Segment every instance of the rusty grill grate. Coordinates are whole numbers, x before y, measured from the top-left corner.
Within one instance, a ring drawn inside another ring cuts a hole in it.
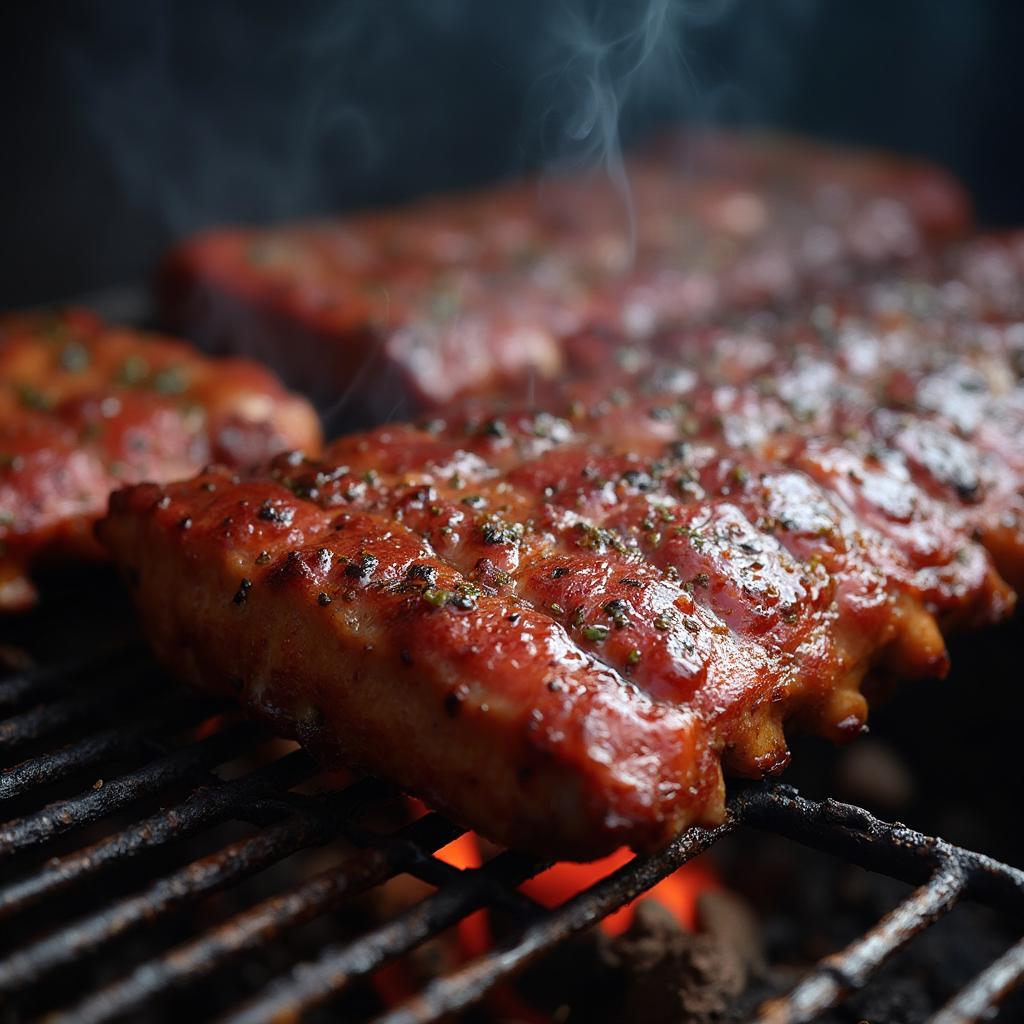
[[[479,868],[458,870],[433,855],[462,832],[435,812],[382,830],[379,809],[401,801],[392,788],[371,778],[311,791],[320,770],[302,751],[277,747],[265,731],[216,703],[153,682],[157,671],[138,647],[63,665],[14,673],[0,681],[0,801],[5,822],[0,829],[0,1019],[27,1020],[46,1010],[51,1021],[95,1022],[144,1018],[148,1010],[183,992],[201,993],[227,967],[265,960],[266,947],[399,874],[410,874],[435,887],[423,900],[353,935],[340,926],[301,960],[265,970],[251,987],[215,1013],[234,1024],[296,1020],[482,907],[500,908],[514,926],[491,951],[442,975],[379,1019],[392,1024],[433,1021],[473,1005],[495,985],[637,896],[727,834],[744,829],[767,830],[919,887],[868,932],[819,964],[789,994],[762,1007],[757,1020],[772,1023],[810,1021],[868,983],[885,961],[965,898],[1013,915],[1024,915],[1024,872],[835,801],[813,802],[783,785],[750,785],[735,792],[726,823],[716,829],[692,829],[655,855],[637,858],[554,910],[542,909],[515,888],[547,865],[506,850]],[[937,1024],[985,1019],[1024,978],[1024,940],[983,971],[933,1018]],[[188,927],[170,949],[147,950],[145,934],[167,929],[181,911],[200,911],[262,871],[273,876],[274,892]],[[340,845],[341,851],[327,867],[296,871],[281,863],[296,854]],[[112,897],[100,882],[113,876],[124,882]],[[229,823],[246,824],[245,834],[224,834]],[[123,958],[125,942],[136,942],[135,957]]]

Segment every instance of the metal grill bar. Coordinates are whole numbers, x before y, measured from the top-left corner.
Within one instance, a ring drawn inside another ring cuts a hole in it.
[[[899,823],[884,822],[862,809],[830,799],[817,802],[802,797],[791,787],[783,785],[751,787],[740,796],[744,824],[788,837],[813,848],[828,852],[873,871],[916,885],[927,882],[937,868],[958,868],[965,878],[965,894],[998,909],[1024,915],[1024,871],[934,837],[925,836]]]
[[[50,840],[60,834],[122,809],[142,797],[155,794],[173,784],[190,779],[200,782],[200,771],[205,772],[228,758],[250,749],[266,733],[260,727],[245,723],[216,733],[194,745],[180,749],[157,759],[135,771],[102,784],[98,787],[76,797],[50,804],[33,814],[9,823],[0,832],[0,859],[24,849]]]
[[[111,651],[105,651],[72,661],[49,665],[12,674],[0,681],[0,713],[7,713],[32,700],[38,700],[57,690],[64,689],[77,677],[108,672],[122,667],[139,663],[142,648],[136,644]]]
[[[962,871],[952,866],[941,870],[926,885],[919,888],[906,900],[901,903],[865,935],[841,951],[826,958],[784,998],[773,1001],[761,1009],[756,1024],[807,1024],[819,1018],[822,1013],[838,1004],[847,993],[861,989],[885,962],[915,936],[937,921],[954,907],[963,892],[965,882]]]
[[[99,732],[52,752],[29,759],[4,771],[0,778],[0,801],[20,796],[35,787],[54,783],[118,757],[142,755],[153,746],[149,733],[158,732],[164,734],[174,730],[198,724],[218,711],[220,702],[200,701],[175,695],[121,726]]]
[[[30,743],[58,734],[72,726],[97,722],[109,716],[112,701],[131,703],[137,703],[141,698],[137,679],[120,679],[111,684],[101,693],[93,692],[52,700],[0,722],[0,752],[16,750]]]
[[[267,996],[223,1018],[223,1024],[252,1024],[280,1019],[280,1015],[296,1016],[332,998],[357,978],[368,974],[412,949],[492,901],[496,892],[522,883],[548,866],[510,853],[503,853],[483,868],[464,872],[463,877],[381,927],[340,949],[327,950],[314,963],[299,965],[287,981],[274,987]]]
[[[1021,940],[970,982],[963,990],[951,999],[941,1011],[932,1018],[931,1024],[971,1024],[976,1021],[989,1019],[997,1006],[1024,983],[1024,940]]]
[[[209,856],[192,863],[139,893],[59,930],[0,962],[0,992],[11,992],[24,985],[35,984],[61,966],[101,950],[105,944],[185,904],[236,883],[303,848],[323,843],[338,832],[347,816],[353,814],[362,805],[380,798],[387,786],[368,779],[319,801],[312,813],[295,814]]]
[[[434,814],[418,820],[381,847],[358,852],[334,868],[282,894],[262,902],[208,932],[200,938],[138,968],[121,981],[103,989],[65,1013],[52,1016],[50,1024],[97,1024],[127,1015],[169,988],[205,977],[233,957],[293,927],[340,905],[347,897],[381,883],[424,855],[424,851],[437,849],[458,836],[462,831]]]
[[[23,877],[0,887],[0,920],[20,914],[113,867],[232,819],[253,822],[258,831],[231,843],[15,949],[0,961],[0,992],[19,997],[40,987],[83,958],[107,954],[122,937],[192,906],[301,850],[343,837],[350,844],[340,863],[248,908],[186,943],[150,959],[51,1018],[65,1023],[134,1018],[171,991],[198,985],[242,955],[276,939],[287,939],[301,925],[340,906],[347,898],[405,872],[435,885],[437,892],[373,930],[295,966],[223,1016],[229,1024],[250,1024],[296,1018],[483,907],[507,906],[519,928],[500,946],[429,985],[414,999],[379,1018],[387,1024],[434,1021],[468,1007],[550,949],[628,903],[727,833],[747,827],[770,831],[920,887],[848,948],[822,961],[791,993],[762,1007],[760,1024],[808,1021],[867,983],[883,963],[965,897],[1024,915],[1024,872],[833,801],[812,802],[785,786],[750,786],[732,797],[728,821],[718,829],[692,829],[657,854],[637,859],[554,910],[539,908],[514,888],[545,865],[507,851],[479,869],[459,870],[432,855],[463,831],[432,813],[387,836],[358,823],[355,816],[388,800],[392,788],[368,779],[322,797],[289,792],[320,771],[304,753],[294,752],[225,783],[212,774],[218,765],[252,750],[267,734],[254,725],[220,722],[212,736],[168,751],[152,738],[195,726],[221,707],[195,698],[164,700],[136,684],[145,665],[120,652],[73,666],[75,680],[101,673],[106,685],[69,692],[67,668],[23,674],[0,683],[0,711],[13,715],[0,725],[0,751],[51,737],[55,742],[84,723],[109,718],[110,698],[132,681],[141,709],[117,705],[123,722],[13,766],[0,780],[0,797],[23,796],[115,758],[158,756],[103,785],[29,813],[0,827],[0,856],[34,852],[56,837],[182,783],[196,787],[183,800],[81,849],[44,862]],[[1024,942],[1012,947],[938,1013],[936,1024],[956,1024],[988,1015],[1024,979]],[[48,693],[56,696],[48,704],[20,710]]]
[[[152,816],[131,827],[75,853],[48,861],[39,871],[0,889],[0,920],[22,911],[45,897],[52,897],[85,878],[90,878],[115,863],[196,832],[202,827],[241,813],[258,796],[272,791],[276,787],[293,785],[315,774],[317,768],[303,752],[296,752],[253,773],[218,787],[201,788],[177,807]]]
[[[611,912],[632,901],[732,830],[736,824],[731,821],[715,829],[694,828],[683,834],[657,855],[636,859],[524,930],[519,937],[452,974],[433,983],[417,998],[378,1019],[377,1024],[410,1024],[414,1022],[431,1021],[466,1008],[477,1001],[498,982],[518,972],[546,951],[601,920]],[[270,1014],[271,1005],[267,1005],[262,1013],[246,1018],[246,1024],[277,1019]],[[293,992],[300,1006],[303,992]],[[279,996],[277,1010],[282,1010]]]

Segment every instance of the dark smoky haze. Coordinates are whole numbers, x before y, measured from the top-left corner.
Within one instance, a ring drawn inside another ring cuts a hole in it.
[[[602,0],[353,0],[349,2],[183,2],[175,0],[8,4],[0,17],[0,219],[0,304],[7,306],[68,298],[106,287],[144,282],[167,244],[186,233],[216,222],[256,222],[397,201],[428,191],[455,188],[566,162],[601,168],[619,183],[628,209],[620,146],[661,124],[698,122],[768,126],[932,156],[968,181],[983,219],[991,223],[1024,222],[1024,31],[1024,5],[1013,0]]]

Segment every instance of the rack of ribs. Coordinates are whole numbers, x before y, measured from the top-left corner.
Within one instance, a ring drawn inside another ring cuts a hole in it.
[[[841,741],[863,730],[868,699],[898,679],[940,676],[947,670],[946,632],[1005,620],[1024,581],[1024,335],[1012,317],[1017,239],[973,242],[928,276],[856,285],[829,301],[656,336],[641,346],[623,332],[585,331],[566,345],[573,378],[537,390],[531,403],[494,396],[469,400],[454,411],[339,439],[318,460],[286,453],[255,474],[212,468],[187,482],[117,491],[99,531],[133,589],[153,648],[174,673],[204,689],[233,695],[325,760],[385,775],[497,841],[559,857],[593,857],[624,843],[651,848],[693,822],[716,823],[723,813],[723,772],[755,777],[787,763],[786,723]]]
[[[215,229],[183,243],[168,259],[161,278],[168,322],[211,350],[239,352],[265,360],[351,427],[440,408],[461,395],[527,387],[533,379],[557,379],[565,370],[562,338],[600,322],[639,341],[669,323],[691,324],[730,310],[791,301],[814,286],[844,287],[859,271],[911,260],[931,243],[964,233],[969,223],[968,206],[959,187],[941,171],[911,162],[792,141],[697,135],[662,139],[629,159],[629,200],[604,177],[567,173],[340,219],[270,227]]]
[[[104,511],[110,490],[140,480],[167,480],[190,476],[209,461],[242,467],[263,461],[278,451],[299,446],[315,452],[319,445],[319,425],[310,404],[288,393],[268,371],[244,360],[212,360],[179,341],[105,324],[89,311],[75,309],[53,314],[8,314],[0,317],[0,612],[24,609],[36,602],[36,591],[27,574],[31,567],[71,559],[92,559],[104,554],[91,533],[94,520]]]

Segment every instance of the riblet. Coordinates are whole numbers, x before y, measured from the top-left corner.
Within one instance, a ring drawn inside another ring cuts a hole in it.
[[[287,393],[269,372],[243,360],[212,361],[180,342],[105,325],[84,309],[61,313],[0,316],[0,612],[24,608],[35,602],[35,590],[25,574],[32,565],[69,558],[95,558],[103,553],[92,537],[92,524],[104,509],[111,489],[143,479],[167,480],[190,475],[214,459],[230,465],[252,465],[283,449],[299,446],[316,450],[320,429],[309,404]]]
[[[947,660],[941,629],[999,620],[1015,600],[947,492],[925,486],[898,452],[877,438],[809,431],[787,402],[756,387],[758,368],[732,384],[725,407],[718,383],[689,372],[680,358],[639,370],[629,390],[598,375],[545,398],[546,411],[496,404],[416,425],[396,425],[335,441],[323,462],[280,456],[265,474],[240,481],[221,471],[165,488],[142,486],[116,494],[100,532],[133,585],[156,652],[183,678],[218,691],[240,690],[241,699],[329,762],[344,761],[390,777],[497,840],[559,856],[595,856],[624,842],[649,848],[692,821],[715,822],[722,812],[722,769],[756,776],[786,763],[785,720],[841,741],[861,731],[866,713],[862,683],[943,673]],[[770,411],[784,427],[753,433]],[[726,351],[715,338],[698,358]],[[732,443],[741,425],[757,440]],[[733,344],[736,367],[753,362]],[[785,369],[768,357],[784,392]]]

